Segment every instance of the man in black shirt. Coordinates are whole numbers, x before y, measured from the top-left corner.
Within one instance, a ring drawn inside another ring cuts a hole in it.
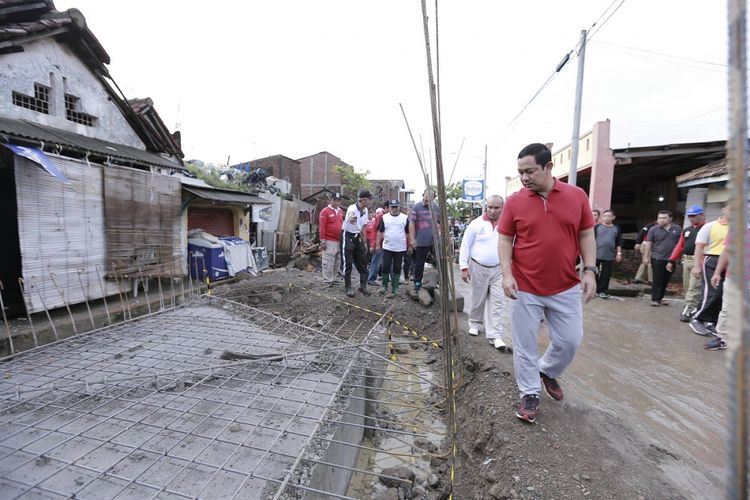
[[[680,237],[681,229],[677,224],[672,223],[672,213],[667,210],[661,210],[658,214],[656,225],[650,228],[646,237],[645,250],[642,246],[644,263],[650,260],[653,271],[653,277],[651,297],[652,301],[651,305],[657,307],[661,305],[667,286],[672,274],[667,268],[668,260]]]

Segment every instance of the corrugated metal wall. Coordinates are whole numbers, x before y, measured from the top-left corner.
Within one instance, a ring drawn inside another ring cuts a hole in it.
[[[66,185],[27,159],[16,156],[14,165],[18,208],[19,240],[22,258],[22,271],[27,293],[27,306],[32,313],[66,304],[102,297],[102,288],[98,279],[96,266],[99,266],[102,279],[106,270],[105,253],[105,231],[102,189],[103,183],[102,166],[56,156],[48,155],[55,165],[63,172],[70,182]],[[104,282],[104,294],[109,295],[119,292],[114,282]]]

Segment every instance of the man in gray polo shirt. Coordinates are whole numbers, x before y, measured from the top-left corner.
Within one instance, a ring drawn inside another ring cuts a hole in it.
[[[672,223],[672,213],[667,210],[658,211],[657,224],[650,228],[644,242],[645,251],[642,246],[643,256],[643,262],[647,263],[650,259],[653,271],[653,276],[651,297],[652,301],[651,305],[655,307],[662,305],[662,301],[665,294],[667,285],[673,273],[667,268],[668,260],[680,237],[681,229],[677,224]]]

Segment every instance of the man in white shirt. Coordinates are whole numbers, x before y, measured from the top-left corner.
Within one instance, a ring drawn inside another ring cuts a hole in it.
[[[403,258],[407,250],[407,235],[409,231],[409,219],[407,215],[401,213],[399,200],[395,199],[389,201],[389,213],[383,215],[378,228],[375,251],[382,254],[382,289],[378,292],[385,295],[388,291],[389,279],[391,283],[391,293],[388,297],[395,297],[397,294]]]
[[[360,277],[360,292],[365,295],[371,295],[367,288],[367,280],[368,274],[366,256],[366,232],[365,227],[369,221],[368,208],[371,197],[370,191],[360,190],[357,202],[349,206],[346,212],[342,228],[343,236],[343,250],[345,265],[344,283],[347,297],[354,297],[355,293],[351,288],[351,281],[352,265],[355,265]]]
[[[489,343],[499,350],[512,352],[503,340],[502,314],[504,305],[503,279],[498,252],[498,242],[499,234],[496,229],[504,202],[503,198],[495,194],[487,198],[487,210],[485,214],[473,220],[466,229],[462,239],[459,262],[463,281],[471,284],[471,295],[472,305],[469,315],[469,334],[476,337],[483,326]],[[485,306],[489,298],[489,310],[485,315]],[[485,316],[490,320],[485,324]]]

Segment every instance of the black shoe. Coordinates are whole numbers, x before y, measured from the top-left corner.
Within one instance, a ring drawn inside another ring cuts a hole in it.
[[[360,286],[359,290],[362,294],[366,296],[370,296],[371,294],[367,288],[367,287],[365,284],[364,286]]]
[[[708,336],[715,335],[707,327],[703,322],[697,319],[690,320],[690,328],[696,333],[703,336]]]
[[[685,306],[682,311],[680,317],[680,321],[686,323],[690,322],[691,318],[691,310],[690,306]]]

